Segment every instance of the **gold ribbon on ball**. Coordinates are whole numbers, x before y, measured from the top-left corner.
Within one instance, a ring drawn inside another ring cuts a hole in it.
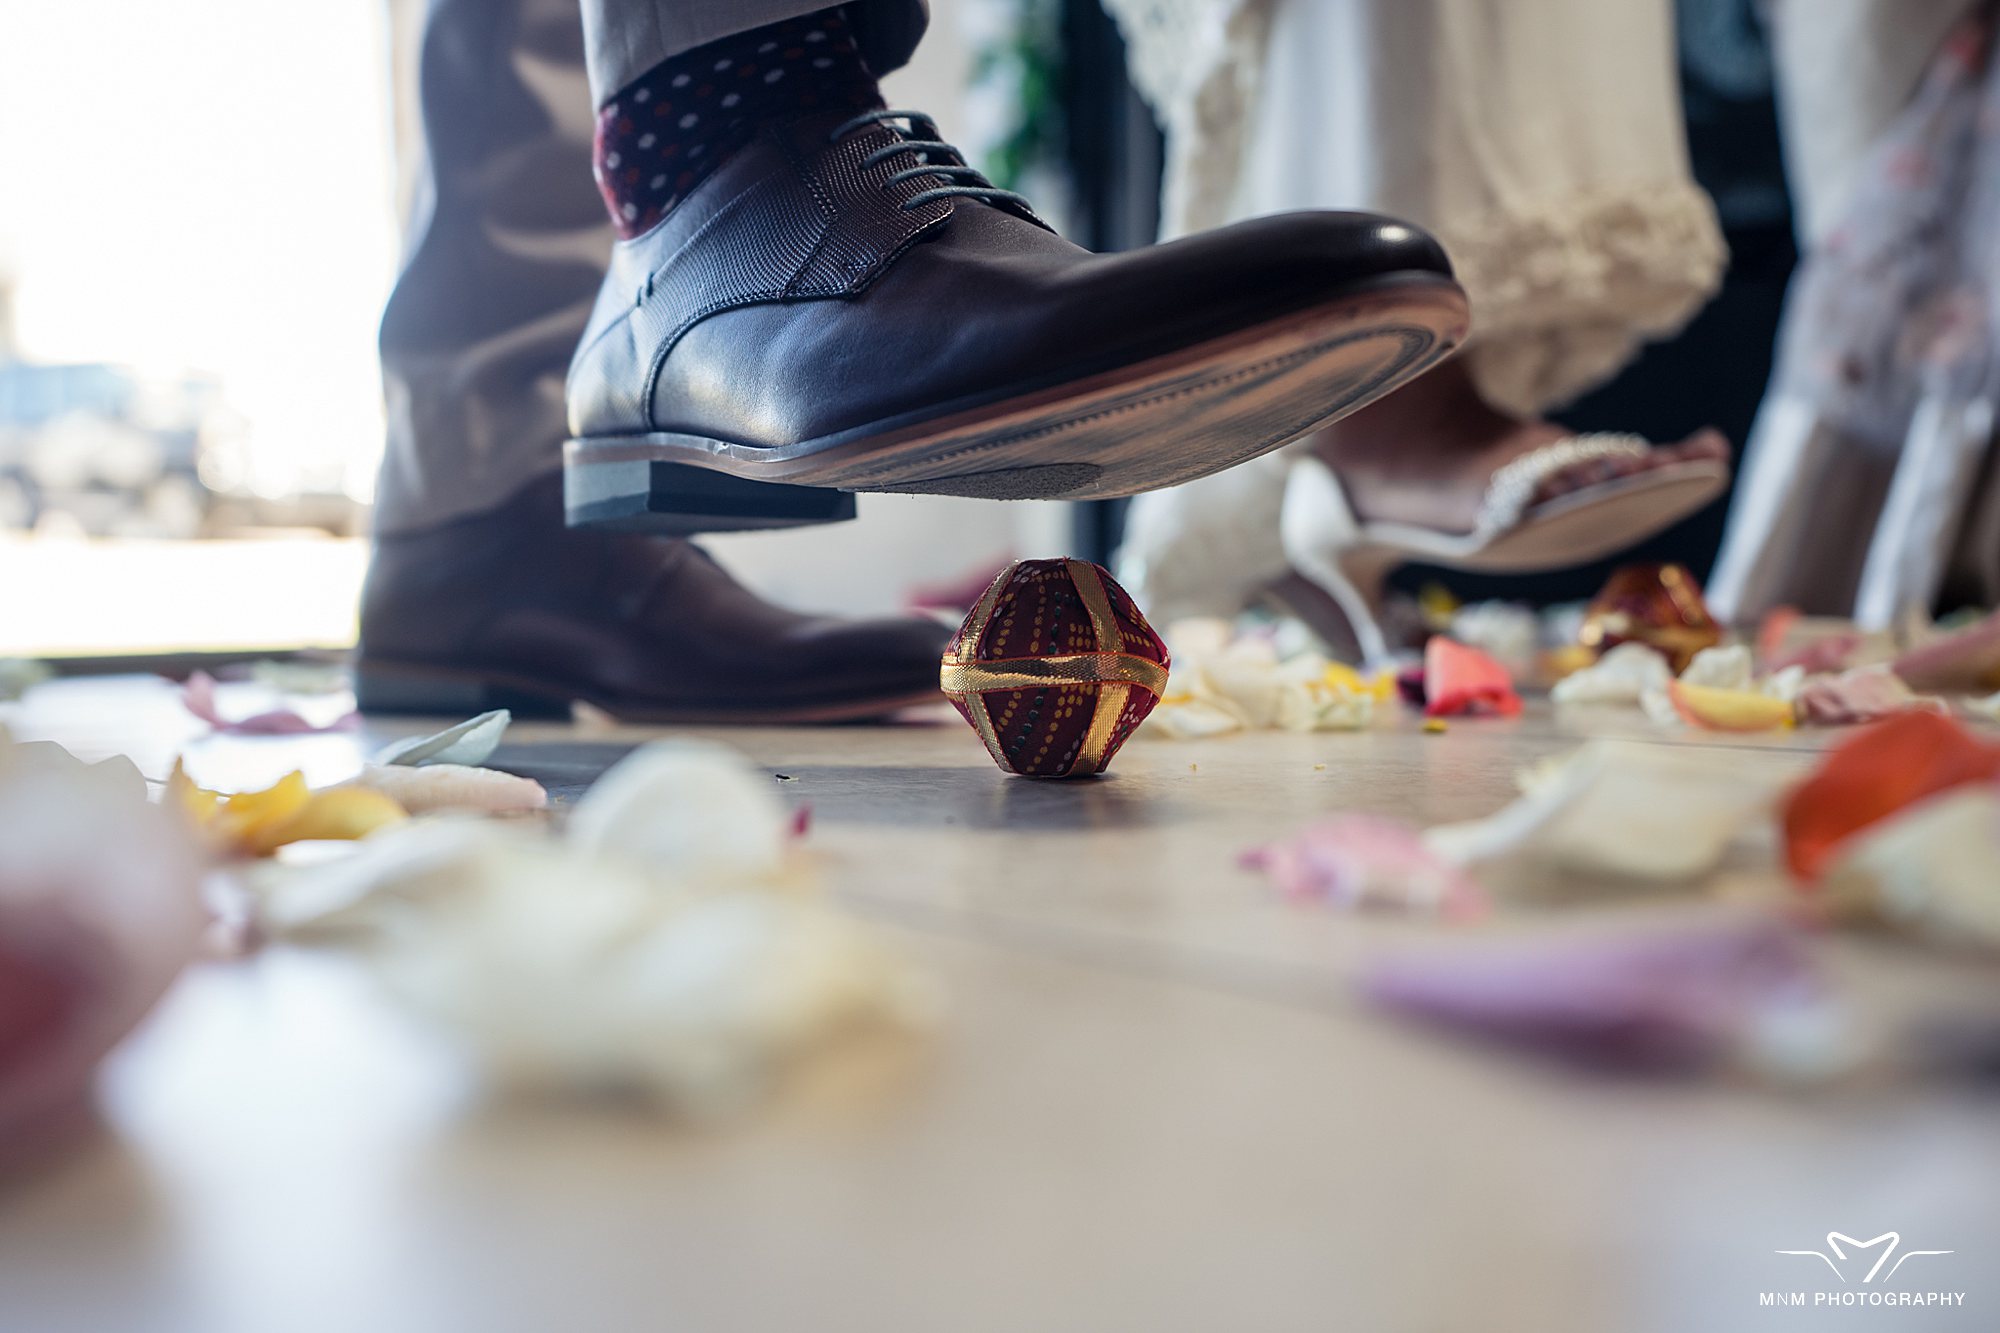
[[[1089,616],[1098,649],[1093,652],[977,661],[976,650],[1008,581],[1007,573],[997,578],[968,617],[961,632],[942,658],[940,680],[942,692],[961,698],[977,732],[996,763],[1006,770],[1012,767],[1003,751],[986,700],[986,693],[1098,682],[1091,722],[1069,776],[1088,776],[1104,769],[1116,722],[1123,712],[1132,687],[1146,690],[1157,698],[1165,692],[1169,670],[1159,662],[1122,651],[1123,637],[1098,569],[1088,562],[1068,558],[1064,563]]]

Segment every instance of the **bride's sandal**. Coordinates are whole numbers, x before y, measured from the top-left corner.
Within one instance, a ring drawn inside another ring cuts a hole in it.
[[[1364,522],[1355,515],[1336,473],[1316,456],[1299,459],[1288,478],[1280,525],[1281,542],[1294,571],[1325,596],[1302,596],[1296,582],[1280,583],[1272,594],[1336,648],[1351,638],[1365,662],[1380,663],[1392,656],[1380,619],[1384,583],[1392,569],[1411,561],[1482,573],[1527,573],[1577,566],[1626,548],[1701,509],[1723,492],[1730,472],[1720,459],[1689,459],[1612,477],[1535,501],[1548,478],[1593,462],[1644,459],[1652,446],[1632,435],[1588,434],[1570,437],[1527,453],[1498,469],[1490,479],[1474,530],[1458,534],[1393,522]]]

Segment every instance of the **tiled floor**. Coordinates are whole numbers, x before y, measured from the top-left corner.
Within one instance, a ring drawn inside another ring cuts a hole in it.
[[[109,1071],[106,1137],[83,1155],[0,1194],[0,1327],[252,1333],[309,1329],[1018,1329],[1701,1330],[1771,1327],[1992,1328],[2000,1318],[2000,1098],[1968,1084],[1893,1079],[1793,1094],[1744,1084],[1593,1077],[1397,1026],[1355,1004],[1348,983],[1361,960],[1440,928],[1291,907],[1234,865],[1238,850],[1337,807],[1444,821],[1486,813],[1508,799],[1515,769],[1606,730],[1683,744],[1624,717],[1554,718],[1538,707],[1524,720],[1334,735],[1133,742],[1105,780],[1065,786],[1002,778],[956,719],[892,727],[720,732],[813,809],[812,842],[835,894],[894,934],[947,987],[950,1020],[925,1050],[824,1071],[740,1124],[710,1130],[660,1124],[628,1110],[483,1106],[447,1056],[385,1009],[339,958],[282,951],[195,971]],[[62,684],[6,720],[84,751],[129,750],[150,772],[186,746],[196,775],[226,786],[267,780],[294,766],[333,780],[382,735],[285,741],[199,739],[163,686],[129,681]],[[1955,1250],[1920,1281],[1913,1263],[1897,1285],[1967,1292],[1963,1309],[1788,1311],[1759,1308],[1759,1293],[1825,1285],[1776,1249],[1817,1249],[1830,1229],[1866,1239],[1894,1229],[1907,1247]],[[1835,972],[1883,1021],[1942,1002],[2000,1008],[2000,977],[1988,966],[1867,938],[1828,941]],[[648,731],[586,725],[517,727],[502,759],[571,794]],[[1654,900],[1504,913],[1481,930],[1529,931],[1687,906]],[[1743,749],[1806,751],[1828,737],[1803,732]]]

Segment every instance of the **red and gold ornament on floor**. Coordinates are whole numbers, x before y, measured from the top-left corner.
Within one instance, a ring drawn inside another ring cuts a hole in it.
[[[1623,567],[1615,571],[1604,588],[1588,606],[1578,639],[1583,647],[1598,655],[1623,642],[1636,642],[1650,646],[1668,658],[1675,672],[1683,671],[1697,652],[1721,643],[1722,630],[1709,611],[1699,586],[1687,569],[1678,564],[1642,564]]]
[[[1075,778],[1100,774],[1165,691],[1169,665],[1167,649],[1126,591],[1101,567],[1079,559],[1020,560],[1001,572],[976,604],[942,658],[940,687],[981,738],[992,758],[1003,770],[1032,777]]]

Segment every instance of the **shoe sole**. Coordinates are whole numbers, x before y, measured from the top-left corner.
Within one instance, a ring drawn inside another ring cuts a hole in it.
[[[699,469],[747,481],[826,490],[938,494],[994,499],[1109,499],[1192,481],[1274,450],[1379,398],[1436,365],[1462,342],[1468,323],[1466,299],[1456,284],[1440,274],[1408,273],[1373,279],[1321,304],[1132,365],[1004,399],[788,446],[759,447],[676,433],[580,438],[566,444],[572,522],[667,514],[676,508],[653,469]],[[632,503],[641,488],[654,494],[644,507]],[[755,498],[746,490],[741,505],[754,510]]]
[[[667,706],[623,700],[599,691],[508,673],[366,659],[355,667],[357,708],[365,714],[471,715],[503,707],[522,718],[569,719],[574,703],[586,703],[623,722],[653,725],[793,725],[849,723],[878,719],[910,708],[939,704],[945,699],[936,686],[848,698],[775,705],[762,703]]]

